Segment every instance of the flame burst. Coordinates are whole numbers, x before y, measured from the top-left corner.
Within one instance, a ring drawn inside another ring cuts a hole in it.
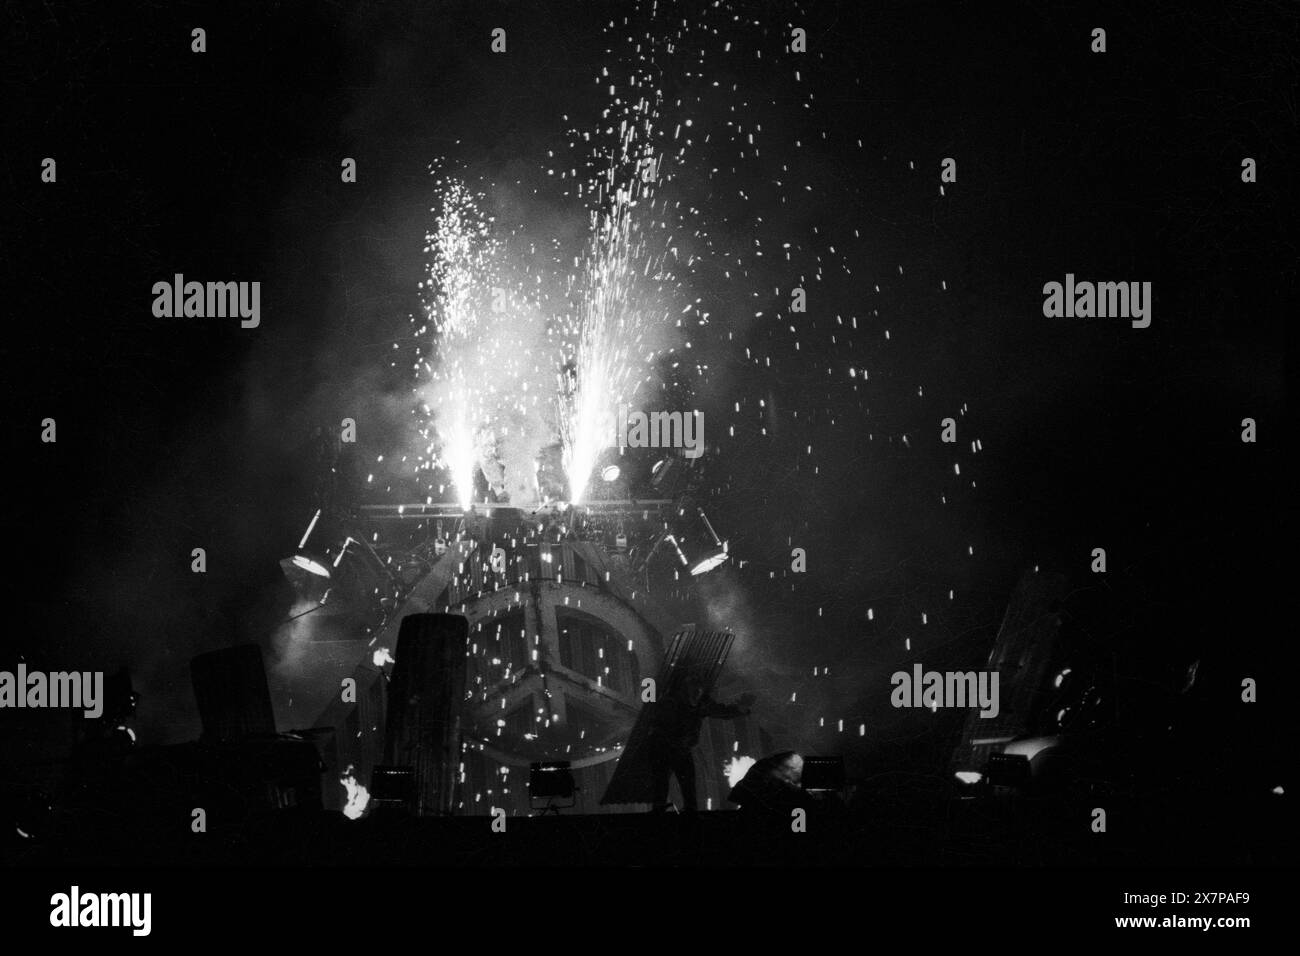
[[[340,778],[340,783],[344,786],[346,793],[346,802],[343,812],[346,818],[354,820],[360,818],[364,812],[369,802],[370,796],[367,789],[355,778],[353,765],[349,765],[346,771]]]
[[[747,773],[756,763],[756,759],[749,756],[739,756],[725,761],[722,769],[730,787],[736,787]]]

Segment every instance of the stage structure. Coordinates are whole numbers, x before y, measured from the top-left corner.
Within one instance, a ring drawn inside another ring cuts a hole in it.
[[[642,707],[642,679],[661,673],[668,636],[680,630],[676,606],[661,581],[688,589],[691,575],[661,543],[684,508],[673,499],[599,501],[576,509],[563,506],[526,511],[503,504],[476,505],[466,513],[451,505],[376,505],[357,508],[344,529],[354,552],[389,569],[390,582],[376,585],[373,595],[385,595],[381,623],[355,643],[354,694],[338,693],[315,723],[336,728],[333,773],[368,788],[375,766],[389,766],[398,756],[384,742],[394,731],[388,716],[407,712],[389,696],[396,687],[394,669],[406,663],[396,637],[406,618],[431,612],[462,616],[468,629],[463,697],[459,714],[460,758],[447,790],[424,792],[419,801],[425,813],[488,814],[497,806],[512,815],[529,813],[528,773],[531,762],[569,761],[578,787],[575,806],[565,813],[624,812],[649,808],[639,804],[599,805]],[[746,717],[733,721],[711,721],[696,752],[701,808],[723,809],[729,786],[722,766],[730,757],[762,754],[758,727]],[[333,794],[333,807],[342,809],[347,792],[339,785]],[[426,677],[435,685],[446,676],[435,666]]]
[[[1064,709],[1055,717],[1053,703],[1064,701],[1060,689],[1071,671],[1064,666],[1065,650],[1061,641],[1062,619],[1058,609],[1066,593],[1067,581],[1061,574],[1034,571],[1023,575],[1008,605],[986,667],[999,675],[1000,705],[998,716],[984,719],[976,709],[971,711],[952,757],[951,767],[956,781],[965,786],[995,782],[991,769],[1015,764],[1007,758],[1025,758],[1023,770],[1026,775],[1034,758],[1059,744]]]
[[[667,700],[678,694],[688,674],[698,678],[703,695],[711,696],[734,639],[732,633],[683,631],[674,636],[655,679],[656,701],[648,703],[641,709],[613,778],[601,799],[601,805],[617,806],[631,804],[643,804],[652,800],[654,784],[650,758],[649,740],[658,700]]]

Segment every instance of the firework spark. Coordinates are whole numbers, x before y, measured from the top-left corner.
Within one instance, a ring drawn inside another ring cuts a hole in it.
[[[479,386],[488,359],[484,327],[491,322],[492,262],[497,246],[490,233],[488,220],[478,209],[476,198],[461,181],[452,179],[443,186],[441,208],[434,231],[425,237],[432,257],[428,286],[432,294],[428,309],[437,339],[437,364],[433,367],[426,402],[433,407],[441,462],[448,469],[459,505],[467,510],[471,505],[478,459],[478,440],[488,418]]]
[[[649,367],[659,349],[649,344],[669,315],[664,303],[670,298],[674,280],[665,268],[663,222],[655,220],[654,200],[664,156],[656,153],[653,138],[658,112],[658,94],[647,94],[629,101],[628,114],[620,124],[618,143],[595,190],[599,206],[591,215],[591,237],[579,280],[579,302],[573,322],[574,340],[572,358],[560,376],[560,432],[571,503],[581,504],[599,453],[612,445],[617,405],[631,402],[640,386],[650,377]],[[644,74],[633,74],[632,87],[646,86]]]

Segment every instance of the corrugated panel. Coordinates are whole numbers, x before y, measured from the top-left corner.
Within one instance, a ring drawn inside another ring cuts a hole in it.
[[[1004,744],[975,744],[975,740],[1011,739],[1026,732],[1035,701],[1041,694],[1060,629],[1060,616],[1050,611],[1053,602],[1062,599],[1067,583],[1063,575],[1031,572],[1022,576],[1008,606],[988,662],[988,669],[998,671],[1001,706],[998,716],[984,719],[973,709],[967,717],[960,742],[954,750],[952,762],[955,770],[982,770],[989,754],[1001,751]]]
[[[705,694],[711,693],[734,640],[734,635],[729,632],[706,632],[684,631],[674,635],[656,681],[656,698],[665,698],[675,692],[687,672],[699,673],[704,681]],[[646,743],[654,720],[655,703],[648,703],[639,712],[627,745],[608,787],[600,802],[604,805],[638,803],[650,803],[653,799],[653,782]]]
[[[416,614],[403,618],[389,695],[384,759],[387,764],[415,768],[419,814],[448,813],[455,809],[454,794],[459,762],[460,712],[465,676],[468,623],[463,617],[441,614]]]

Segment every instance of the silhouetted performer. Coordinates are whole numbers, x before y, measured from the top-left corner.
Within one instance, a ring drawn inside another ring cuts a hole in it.
[[[745,694],[733,705],[723,705],[704,693],[704,680],[699,675],[687,675],[675,692],[657,703],[648,743],[650,765],[654,783],[654,798],[653,811],[660,812],[666,809],[671,774],[675,774],[682,794],[684,812],[693,813],[697,810],[695,771],[692,751],[699,740],[703,718],[731,718],[748,715],[754,698]]]

